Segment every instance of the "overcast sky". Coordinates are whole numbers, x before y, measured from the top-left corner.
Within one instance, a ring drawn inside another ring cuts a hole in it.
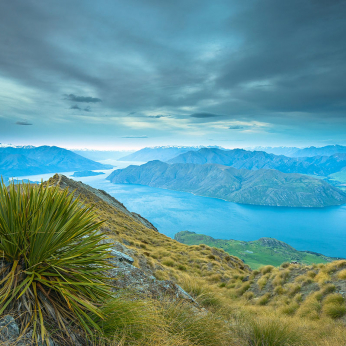
[[[136,148],[154,145],[219,145],[230,148],[263,145],[292,145],[296,146],[338,144],[346,144],[346,1],[329,0],[224,0],[72,0],[13,0],[0,2],[0,143],[57,145],[65,147],[114,148]]]

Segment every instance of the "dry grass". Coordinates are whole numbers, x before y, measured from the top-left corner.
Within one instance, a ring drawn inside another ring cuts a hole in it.
[[[95,197],[91,192],[79,189],[83,199],[92,203],[102,219],[106,220],[104,229],[111,238],[124,244],[134,252],[136,266],[153,271],[156,278],[174,280],[198,301],[201,308],[205,307],[208,311],[204,311],[182,303],[164,302],[160,305],[152,301],[144,301],[142,318],[138,323],[138,328],[124,327],[124,332],[115,334],[104,345],[163,346],[196,346],[200,345],[255,346],[293,346],[297,345],[332,346],[344,346],[346,337],[345,328],[341,325],[346,317],[339,317],[343,312],[340,296],[334,296],[336,282],[346,279],[346,261],[337,261],[332,263],[308,266],[282,264],[280,269],[272,266],[266,266],[257,271],[252,271],[240,260],[220,250],[205,245],[187,246],[146,227],[131,215],[118,209]],[[143,334],[141,328],[148,325],[147,320],[150,325]],[[250,277],[249,281],[243,282],[246,275]],[[335,313],[338,317],[334,321]]]

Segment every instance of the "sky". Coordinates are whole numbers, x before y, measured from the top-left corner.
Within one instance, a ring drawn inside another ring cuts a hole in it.
[[[346,144],[346,1],[329,0],[212,0],[73,0],[12,0],[0,2],[0,143],[11,143],[15,145],[56,145],[67,148],[130,149],[161,145],[218,145],[228,148],[256,146],[295,146],[302,147],[311,145]]]

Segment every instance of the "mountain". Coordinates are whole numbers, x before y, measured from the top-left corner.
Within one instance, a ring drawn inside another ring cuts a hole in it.
[[[132,166],[122,169],[113,171],[107,179],[114,183],[123,183],[147,185],[153,187],[189,192],[202,196],[218,198],[237,203],[259,205],[297,207],[322,207],[346,203],[346,194],[340,190],[319,179],[299,174],[286,174],[279,171],[262,169],[254,171],[243,169],[239,170],[232,167],[214,164],[170,164],[159,161],[152,161],[140,166]]]
[[[167,161],[169,163],[184,163],[203,164],[210,163],[231,166],[238,169],[248,169],[252,170],[265,169],[275,169],[285,173],[298,173],[325,176],[340,171],[346,167],[346,154],[335,154],[331,156],[323,156],[292,158],[281,155],[280,156],[260,151],[247,151],[243,149],[225,150],[210,148],[203,148],[197,151],[191,151],[187,152]]]
[[[307,148],[297,150],[292,156],[298,157],[302,157],[323,156],[330,156],[334,154],[341,153],[346,153],[346,146],[336,145],[327,145],[329,146],[320,147],[316,147],[312,146]]]
[[[13,177],[27,175],[32,175],[45,173],[71,171],[110,169],[114,167],[112,166],[103,164],[90,160],[65,149],[53,146],[43,146],[39,147],[20,148],[8,147],[4,147],[0,148],[0,175],[7,177]]]
[[[162,146],[158,147],[147,147],[135,152],[134,153],[120,158],[119,161],[131,161],[146,162],[154,160],[166,161],[175,157],[183,153],[190,151],[195,151],[200,150],[201,146],[196,147],[180,146]]]
[[[228,253],[240,258],[253,269],[257,269],[264,265],[273,265],[278,266],[283,263],[295,261],[307,265],[314,263],[326,263],[338,259],[307,251],[298,251],[291,246],[281,241],[271,238],[260,238],[259,240],[251,241],[231,240],[215,239],[210,236],[187,231],[183,231],[175,234],[174,239],[184,244],[191,245],[196,245],[203,244],[222,249]]]
[[[99,150],[79,149],[72,149],[71,151],[79,155],[95,161],[107,160],[111,159],[116,160],[124,156],[124,155],[128,155],[134,153],[134,150],[125,150],[121,151],[109,150]]]
[[[75,177],[84,177],[95,176],[105,174],[104,172],[85,171],[76,171],[78,172],[74,172],[74,174],[70,176]]]
[[[283,147],[285,146],[277,147],[265,147],[259,146],[252,149],[250,148],[245,148],[246,150],[255,151],[262,151],[273,154],[278,155],[282,155],[290,157],[291,156],[295,156],[294,154],[300,149],[296,147]]]
[[[253,149],[249,148],[245,148],[246,150],[261,151],[278,155],[284,155],[290,157],[302,157],[325,156],[330,156],[334,154],[341,153],[346,153],[346,146],[336,145],[329,145],[322,147],[315,147],[313,146],[305,148],[289,147],[266,147],[258,146]]]

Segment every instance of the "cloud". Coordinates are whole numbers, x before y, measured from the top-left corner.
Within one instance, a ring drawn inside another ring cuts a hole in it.
[[[121,138],[132,139],[141,139],[150,138],[147,136],[124,136]]]
[[[102,100],[101,99],[87,96],[79,96],[72,94],[64,94],[65,98],[65,100],[74,101],[72,102],[90,103],[95,103],[102,102]]]
[[[84,108],[82,108],[77,105],[74,105],[69,108],[73,110],[78,110],[87,112],[91,112],[91,108],[88,106]]]
[[[209,113],[194,113],[189,116],[195,118],[200,118],[202,119],[207,118],[211,118],[220,117],[220,115]]]
[[[1,106],[12,119],[21,119],[24,113],[36,126],[40,117],[52,125],[55,118],[67,116],[61,110],[76,104],[75,111],[85,116],[90,114],[85,106],[99,106],[97,117],[116,113],[114,123],[98,128],[95,138],[107,138],[110,133],[120,138],[129,128],[120,126],[122,114],[135,115],[154,125],[162,114],[173,114],[167,127],[147,127],[146,132],[149,137],[171,138],[177,142],[190,136],[197,122],[225,121],[223,128],[213,130],[217,139],[232,121],[247,124],[257,121],[292,130],[285,138],[297,138],[305,133],[307,139],[339,138],[342,142],[346,128],[346,67],[345,22],[346,1],[298,0],[285,1],[265,0],[238,1],[234,0],[219,0],[217,6],[209,0],[175,1],[123,1],[116,5],[113,1],[99,0],[99,2],[85,1],[70,2],[68,12],[62,2],[55,2],[54,7],[50,2],[24,1],[7,1],[0,9],[0,29],[6,32],[6,40],[0,40],[0,88],[2,96],[8,92],[10,97],[2,97]],[[86,122],[81,126],[73,129],[81,138],[90,134],[96,125]],[[58,140],[66,127],[52,126]],[[233,134],[245,135],[241,129],[233,128]],[[88,36],[82,29],[88,21]],[[185,124],[178,133],[176,129],[179,124]],[[213,131],[205,126],[203,131]]]
[[[157,119],[167,117],[171,117],[167,115],[150,115],[146,117],[150,118],[154,118]]]
[[[70,107],[70,109],[77,110],[81,110],[81,109],[78,105],[74,105]]]
[[[23,121],[18,121],[14,124],[19,125],[34,125],[26,120]]]
[[[244,126],[236,125],[232,126],[230,126],[229,129],[234,130],[240,130],[246,128]]]

